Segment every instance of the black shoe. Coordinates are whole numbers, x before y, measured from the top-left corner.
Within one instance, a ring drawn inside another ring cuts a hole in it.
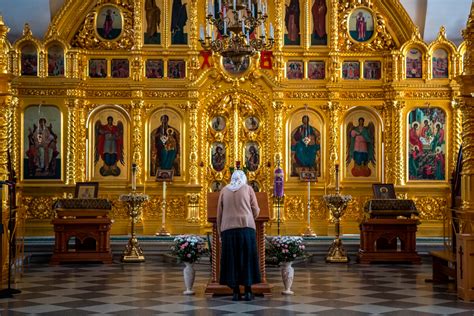
[[[246,292],[244,295],[244,299],[245,301],[249,301],[253,300],[254,297],[253,296],[251,292]]]
[[[241,299],[241,295],[237,293],[234,293],[232,299],[232,301],[240,301]]]

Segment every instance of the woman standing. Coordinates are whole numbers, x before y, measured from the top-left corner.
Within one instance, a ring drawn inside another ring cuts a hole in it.
[[[228,286],[233,289],[233,296],[232,300],[236,301],[241,299],[239,286],[243,285],[245,290],[244,299],[248,301],[252,300],[251,284],[261,283],[260,278],[258,255],[256,240],[256,230],[255,219],[258,215],[260,211],[254,190],[247,183],[247,179],[245,173],[240,170],[236,170],[232,175],[230,184],[225,187],[221,190],[218,203],[217,224],[218,233],[221,237],[221,245],[222,249],[220,273],[220,284]]]

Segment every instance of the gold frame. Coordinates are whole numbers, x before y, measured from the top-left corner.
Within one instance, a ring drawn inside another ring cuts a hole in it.
[[[363,6],[358,6],[354,8],[349,12],[346,23],[347,23],[347,27],[348,37],[353,43],[360,44],[369,44],[374,40],[378,33],[377,27],[377,19],[376,15],[372,9],[366,6],[361,5]],[[356,40],[351,36],[350,31],[350,20],[355,11],[361,9],[363,9],[368,11],[371,15],[373,22],[373,28],[374,28],[372,36],[367,40],[362,42]]]
[[[59,111],[61,135],[60,138],[61,145],[59,149],[60,149],[61,162],[61,174],[60,179],[25,179],[24,176],[25,167],[24,164],[24,159],[26,151],[24,139],[25,137],[25,112],[27,108],[36,106],[37,108],[41,104],[29,104],[22,107],[21,112],[21,116],[20,123],[21,127],[20,140],[20,167],[19,171],[20,175],[19,177],[21,182],[22,182],[26,185],[31,184],[64,184],[65,180],[66,155],[64,155],[64,149],[65,147],[64,143],[65,137],[64,120],[64,116],[62,107],[56,104],[52,103],[48,103],[40,106],[51,106],[55,107]]]
[[[94,32],[96,37],[104,41],[115,42],[119,41],[123,36],[124,34],[124,18],[122,10],[120,7],[112,3],[103,3],[105,4],[99,6],[95,9],[94,24]],[[106,7],[108,7],[109,6],[114,7],[119,13],[120,14],[121,26],[120,35],[113,39],[108,39],[104,38],[98,33],[97,28],[98,17],[100,12]]]

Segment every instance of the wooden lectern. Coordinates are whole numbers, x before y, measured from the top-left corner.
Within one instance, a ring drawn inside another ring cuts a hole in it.
[[[232,290],[227,286],[219,284],[221,247],[217,230],[217,209],[219,194],[219,192],[214,192],[212,193],[208,193],[207,200],[207,211],[208,221],[213,224],[211,253],[212,257],[211,270],[211,281],[206,285],[205,294],[208,296],[216,295],[232,294]],[[269,219],[268,195],[263,192],[257,192],[256,195],[260,211],[259,215],[256,220],[256,233],[257,245],[259,256],[259,264],[261,276],[261,283],[252,286],[252,292],[256,294],[262,294],[265,296],[271,296],[271,285],[267,283],[265,265],[265,230],[264,225]]]

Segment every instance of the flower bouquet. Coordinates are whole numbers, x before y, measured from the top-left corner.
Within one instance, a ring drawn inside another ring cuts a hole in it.
[[[185,266],[183,271],[184,281],[186,289],[182,294],[188,295],[192,295],[195,293],[192,289],[195,277],[195,271],[192,265],[203,255],[209,251],[205,248],[205,243],[204,239],[198,236],[194,235],[178,235],[174,240],[174,245],[172,248],[172,253],[177,256],[179,261],[184,262]]]
[[[177,256],[178,260],[182,262],[194,263],[199,260],[200,257],[208,252],[208,250],[205,246],[205,240],[199,236],[193,235],[180,235],[174,238],[174,245],[172,248],[172,253]]]
[[[284,291],[283,289],[282,294],[289,295],[293,295],[294,293],[291,289],[294,277],[294,269],[292,266],[293,261],[297,258],[305,255],[305,247],[303,243],[303,238],[294,236],[276,236],[271,238],[269,242],[270,244],[269,255],[275,257],[280,265],[282,278],[284,286]]]
[[[305,255],[305,247],[303,243],[303,238],[295,236],[276,236],[271,238],[269,242],[270,246],[269,251],[269,256],[275,257],[278,263],[294,261],[297,258]]]

